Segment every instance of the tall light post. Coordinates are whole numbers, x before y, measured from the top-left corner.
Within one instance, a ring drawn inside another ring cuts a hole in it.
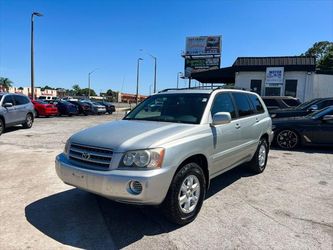
[[[138,58],[137,61],[137,78],[136,93],[136,106],[138,103],[139,87],[139,77],[140,61],[144,60],[142,58]]]
[[[156,57],[149,53],[145,52],[148,55],[154,60],[154,84],[153,82],[154,86],[154,92],[152,93],[156,93],[157,89],[156,91],[157,85],[156,87],[157,83],[157,57]],[[141,48],[140,51],[144,52],[143,48],[142,50]]]
[[[88,98],[90,99],[91,88],[91,84],[89,83],[91,82],[90,79],[91,74],[95,72],[97,69],[98,68],[95,69],[92,71],[88,73]]]
[[[182,72],[178,72],[177,75],[177,90],[179,87],[179,78],[181,74],[182,76]]]
[[[43,14],[37,12],[33,12],[31,16],[31,97],[33,101],[35,99],[34,86],[34,16],[38,16],[39,17],[43,16]]]

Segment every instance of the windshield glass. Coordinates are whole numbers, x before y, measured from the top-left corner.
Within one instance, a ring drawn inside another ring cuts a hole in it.
[[[313,119],[316,119],[326,115],[332,115],[333,113],[333,106],[328,106],[330,107],[327,107],[323,109],[316,111],[306,116]]]
[[[314,99],[303,103],[296,107],[298,109],[304,109],[310,106],[318,101],[318,99]]]
[[[156,121],[169,122],[182,123],[199,124],[200,122],[209,97],[209,94],[186,94],[161,94],[152,96],[147,99],[139,105],[123,119],[128,120],[141,120]]]

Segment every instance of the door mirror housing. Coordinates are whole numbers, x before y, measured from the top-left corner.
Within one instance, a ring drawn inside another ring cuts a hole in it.
[[[308,110],[310,111],[314,111],[318,110],[318,105],[311,105]]]
[[[323,115],[322,121],[333,121],[333,115],[325,115],[324,117]]]
[[[231,122],[231,116],[229,112],[219,112],[214,114],[212,124],[213,126],[218,125],[227,124]]]
[[[5,103],[4,102],[3,107],[8,108],[13,106],[13,104],[11,103]]]

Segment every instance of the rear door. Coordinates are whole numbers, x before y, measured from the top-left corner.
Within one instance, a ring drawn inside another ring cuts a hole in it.
[[[3,100],[2,105],[4,106],[5,103],[10,103],[14,106],[10,107],[6,107],[8,108],[3,107],[4,109],[4,115],[6,124],[14,123],[16,121],[15,112],[15,105],[14,100],[12,95],[6,95]]]
[[[216,174],[221,171],[233,165],[238,161],[240,152],[238,147],[239,147],[241,136],[241,132],[236,125],[236,120],[237,116],[235,107],[230,93],[226,92],[216,95],[211,109],[212,118],[216,112],[229,112],[231,116],[232,120],[229,124],[218,125],[211,127],[214,144],[214,149],[212,159],[213,166],[211,170],[212,175]]]
[[[25,121],[27,113],[28,112],[27,105],[29,102],[29,101],[25,96],[17,95],[13,95],[15,103],[16,114],[15,118],[17,122],[21,122]]]
[[[240,155],[240,160],[243,160],[251,156],[255,152],[258,142],[259,137],[261,132],[258,126],[260,120],[259,116],[254,109],[251,103],[247,93],[239,92],[232,93],[236,106],[238,110],[238,114],[239,118],[236,122],[236,126],[238,126],[241,132],[240,147],[239,145]]]

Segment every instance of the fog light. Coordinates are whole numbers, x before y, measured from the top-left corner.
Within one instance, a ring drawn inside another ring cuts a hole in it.
[[[140,182],[136,181],[131,181],[129,184],[129,188],[132,193],[136,195],[140,194],[142,191],[142,186]]]

